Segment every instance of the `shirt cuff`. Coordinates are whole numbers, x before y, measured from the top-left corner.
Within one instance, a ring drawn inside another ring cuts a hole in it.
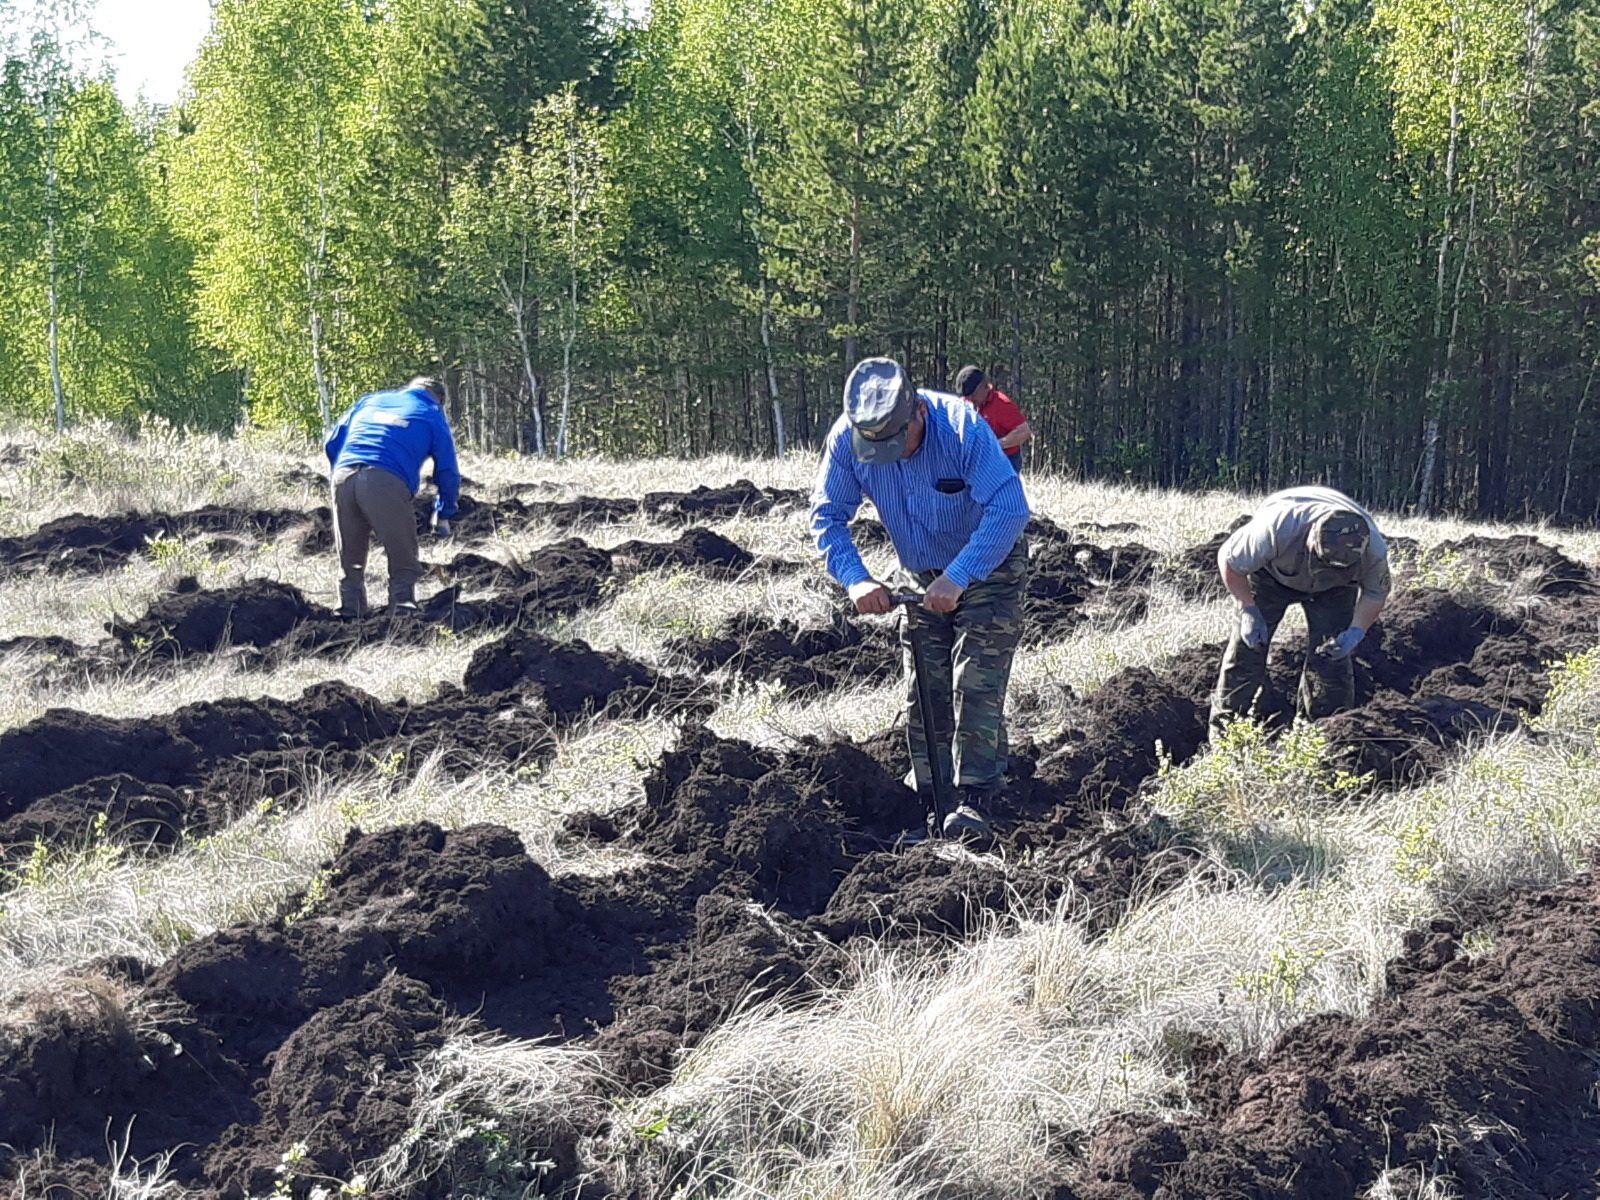
[[[969,586],[972,581],[971,572],[954,560],[943,572],[944,577],[948,579],[957,586],[963,589]]]

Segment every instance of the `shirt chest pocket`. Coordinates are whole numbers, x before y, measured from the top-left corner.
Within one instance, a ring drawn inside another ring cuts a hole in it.
[[[980,511],[978,505],[972,500],[970,490],[963,486],[958,491],[944,492],[933,490],[919,493],[913,497],[912,515],[924,528],[941,533],[959,533],[969,531],[975,524]]]

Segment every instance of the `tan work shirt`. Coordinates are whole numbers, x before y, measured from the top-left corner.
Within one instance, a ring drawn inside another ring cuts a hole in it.
[[[1347,495],[1327,487],[1309,485],[1276,492],[1264,501],[1250,521],[1232,534],[1223,545],[1222,557],[1233,569],[1247,575],[1263,569],[1286,587],[1312,595],[1357,582],[1364,598],[1387,600],[1391,586],[1386,543],[1370,514]],[[1353,511],[1366,518],[1371,533],[1360,564],[1342,568],[1314,562],[1307,545],[1311,528],[1318,519],[1339,510]]]

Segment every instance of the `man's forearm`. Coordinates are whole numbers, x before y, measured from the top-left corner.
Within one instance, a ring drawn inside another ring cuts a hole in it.
[[[1222,580],[1227,591],[1241,608],[1247,608],[1257,604],[1248,576],[1229,565],[1225,560],[1218,564]]]
[[[1352,619],[1352,626],[1367,632],[1377,619],[1385,605],[1385,598],[1374,598],[1362,597],[1356,604]]]
[[[1003,450],[1010,452],[1019,448],[1032,439],[1033,434],[1030,426],[1025,422],[999,440]]]
[[[847,523],[834,521],[816,523],[812,531],[826,571],[841,585],[847,589],[856,584],[872,577],[854,544]]]
[[[948,565],[943,573],[959,586],[965,588],[974,580],[986,578],[1010,553],[1023,533],[1031,514],[1024,503],[1019,511],[990,506],[966,545]]]

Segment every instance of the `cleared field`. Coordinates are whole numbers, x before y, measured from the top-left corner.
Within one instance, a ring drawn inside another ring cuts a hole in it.
[[[158,432],[130,445],[100,430],[61,443],[19,432],[0,461],[0,656],[10,683],[0,714],[0,1136],[13,1195],[396,1196],[880,1197],[1551,1196],[1589,1193],[1600,1175],[1593,1083],[1600,1056],[1600,900],[1585,873],[1600,826],[1600,618],[1594,533],[1393,520],[1401,589],[1358,655],[1359,708],[1309,728],[1240,727],[1225,746],[1205,748],[1205,703],[1229,620],[1209,562],[1250,497],[1148,493],[1034,478],[1029,630],[1012,685],[1013,777],[995,851],[898,841],[922,816],[903,779],[898,642],[885,621],[849,618],[808,552],[803,501],[813,462],[602,463],[470,458],[458,539],[438,545],[422,622],[335,621],[325,496],[305,447],[271,439],[223,443]],[[861,525],[875,563],[888,565],[882,536]]]

